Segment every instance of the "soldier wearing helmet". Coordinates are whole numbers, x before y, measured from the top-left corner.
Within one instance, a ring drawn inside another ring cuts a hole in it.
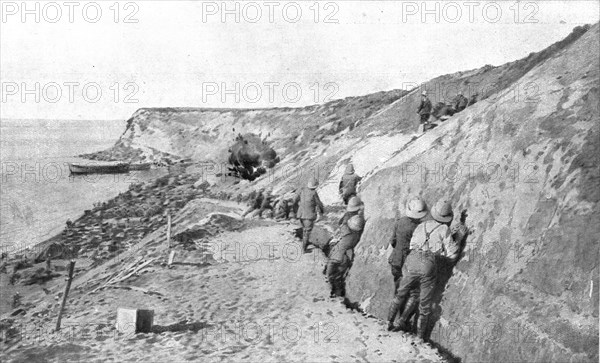
[[[359,197],[355,196],[350,199],[348,203],[346,212],[339,222],[340,226],[337,237],[330,242],[330,249],[326,272],[328,280],[331,286],[331,297],[345,296],[345,277],[352,264],[354,256],[353,248],[358,244],[364,228],[365,221],[363,215],[363,204]]]
[[[433,207],[431,211],[432,220],[425,221],[416,228],[410,242],[410,252],[405,262],[403,272],[404,276],[401,281],[394,299],[398,306],[402,307],[412,292],[419,289],[419,308],[420,314],[417,331],[418,336],[424,340],[428,340],[428,328],[434,290],[437,282],[436,267],[440,256],[455,262],[459,256],[460,247],[457,239],[450,227],[453,217],[452,205],[447,201],[441,199]],[[406,330],[406,322],[401,320],[399,330]]]
[[[352,164],[347,164],[345,172],[340,181],[339,186],[339,193],[342,199],[344,204],[347,205],[350,198],[356,195],[358,184],[362,178],[356,174],[355,175],[355,170]]]
[[[421,198],[414,198],[407,203],[405,216],[396,219],[393,231],[390,240],[390,245],[394,248],[388,260],[391,266],[392,274],[394,278],[395,289],[397,289],[402,275],[402,267],[410,249],[410,241],[414,231],[422,220],[428,214],[427,205]]]
[[[306,188],[302,189],[296,196],[294,200],[293,207],[294,211],[297,207],[297,213],[296,217],[299,218],[303,228],[303,243],[302,248],[304,253],[308,253],[308,247],[310,235],[314,225],[314,223],[318,216],[324,214],[324,207],[316,191],[319,182],[314,178],[311,178],[308,183]]]
[[[420,123],[423,124],[423,132],[430,126],[428,121],[430,117],[433,107],[431,102],[429,99],[426,91],[423,91],[421,95],[421,101],[418,108],[417,113],[420,117]]]
[[[410,249],[410,242],[414,231],[422,220],[425,218],[428,213],[427,204],[419,197],[409,200],[406,206],[405,216],[396,219],[390,240],[390,244],[393,249],[388,260],[394,280],[394,295],[399,286],[402,276],[402,270],[406,257],[409,253]],[[395,318],[401,307],[396,299],[393,299],[388,312],[388,330],[393,330]],[[405,313],[409,314],[418,303],[418,295],[413,293],[410,300],[406,304]]]

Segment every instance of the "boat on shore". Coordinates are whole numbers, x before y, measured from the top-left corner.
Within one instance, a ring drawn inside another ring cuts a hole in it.
[[[129,164],[129,170],[131,171],[135,170],[136,171],[143,170],[147,170],[151,169],[154,164],[153,162],[148,162],[144,163],[133,163]]]
[[[71,174],[104,174],[121,173],[125,173],[129,172],[130,168],[130,163],[122,163],[88,164],[77,164],[69,163],[69,169]]]

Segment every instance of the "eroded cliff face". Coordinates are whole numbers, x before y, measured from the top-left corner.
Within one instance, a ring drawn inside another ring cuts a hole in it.
[[[135,113],[116,148],[132,148],[151,155],[159,152],[200,161],[226,162],[228,148],[238,133],[251,133],[267,140],[282,160],[266,175],[251,183],[236,183],[223,179],[212,186],[234,193],[272,184],[276,193],[304,185],[307,178],[315,174],[320,180],[319,194],[326,205],[338,205],[337,185],[347,162],[352,162],[358,174],[365,177],[359,191],[366,205],[367,228],[356,250],[357,256],[347,282],[348,296],[370,313],[384,319],[392,293],[392,279],[387,262],[392,221],[410,195],[419,194],[430,204],[443,197],[452,200],[456,215],[465,208],[468,213],[467,224],[472,231],[463,254],[438,299],[433,340],[467,361],[598,361],[598,260],[600,180],[599,112],[599,26],[578,29],[561,42],[521,60],[498,67],[488,67],[439,77],[421,86],[430,92],[432,101],[448,101],[461,90],[468,98],[477,92],[479,101],[423,135],[416,132],[418,119],[415,113],[421,89],[410,92],[391,91],[296,109],[236,110],[180,109],[142,109]]]
[[[344,130],[351,128],[370,117],[373,113],[396,101],[407,92],[398,90],[387,92],[382,92],[362,97],[353,97],[324,104],[298,108],[249,109],[156,108],[146,108],[136,111],[128,121],[126,130],[113,148],[97,154],[101,159],[117,159],[132,156],[143,160],[158,159],[167,156],[178,159],[191,159],[195,161],[209,161],[217,163],[226,163],[229,156],[228,150],[235,141],[237,135],[253,134],[269,143],[276,151],[278,155],[290,154],[306,148]]]
[[[577,41],[532,69],[516,82],[520,84],[535,84],[539,91],[535,100],[516,99],[513,90],[508,88],[467,109],[444,124],[405,146],[403,151],[388,160],[362,185],[361,192],[367,208],[368,227],[358,248],[358,256],[348,281],[351,298],[360,302],[373,314],[384,318],[391,297],[392,282],[386,258],[390,231],[390,217],[394,217],[397,204],[412,194],[420,194],[431,204],[443,197],[453,201],[456,213],[465,208],[469,214],[467,224],[473,230],[461,260],[455,268],[436,311],[440,317],[432,338],[468,361],[577,361],[598,359],[598,241],[600,237],[598,204],[600,185],[598,165],[599,122],[598,53],[598,25]]]

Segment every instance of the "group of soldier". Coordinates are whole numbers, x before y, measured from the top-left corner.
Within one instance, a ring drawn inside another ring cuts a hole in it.
[[[394,296],[389,308],[388,321],[388,331],[411,331],[409,321],[418,309],[417,335],[427,341],[434,292],[438,285],[441,262],[453,265],[458,260],[464,239],[468,233],[463,218],[453,224],[454,216],[451,203],[443,199],[436,202],[430,211],[425,201],[418,197],[414,197],[405,205],[405,215],[395,220],[390,243],[393,249],[388,261],[390,265],[394,283]],[[354,259],[354,249],[360,240],[365,225],[364,212],[364,205],[357,193],[358,184],[361,179],[355,172],[353,166],[349,163],[341,179],[338,191],[345,208],[345,212],[338,222],[338,227],[334,235],[322,249],[328,257],[325,273],[331,288],[331,297],[345,297],[345,279]],[[302,251],[307,254],[311,234],[315,222],[321,219],[325,211],[317,192],[318,182],[312,177],[304,188],[288,197],[280,197],[274,204],[271,190],[267,189],[261,193],[262,197],[256,198],[247,213],[253,211],[259,215],[269,207],[274,208],[274,217],[287,218],[295,217],[300,221],[302,228]]]
[[[427,91],[423,91],[421,95],[421,100],[418,107],[417,112],[420,118],[420,124],[423,125],[423,132],[436,126],[431,121],[431,117],[437,118],[441,118],[441,120],[445,120],[445,118],[453,115],[464,110],[468,106],[477,102],[477,94],[472,95],[470,100],[460,92],[455,96],[450,105],[440,102],[435,109],[427,94]]]
[[[258,192],[254,192],[250,194],[248,199],[250,200],[248,209],[242,214],[242,218],[247,216],[250,218],[254,217],[261,218],[273,218],[277,220],[283,220],[293,218],[295,218],[294,210],[292,205],[294,196],[294,192],[288,193],[284,193],[277,197],[273,194],[272,188],[268,187],[259,189]]]
[[[344,280],[351,265],[354,257],[353,250],[359,241],[365,224],[364,215],[364,206],[357,194],[357,186],[361,179],[355,172],[353,165],[348,164],[338,186],[339,193],[346,210],[343,216],[339,219],[337,230],[333,238],[328,241],[326,245],[320,247],[326,253],[328,260],[325,271],[328,280],[331,286],[331,296],[345,296]],[[310,236],[316,221],[321,219],[325,212],[324,206],[317,192],[318,182],[315,178],[311,178],[305,187],[297,191],[282,194],[279,198],[275,199],[271,188],[260,189],[258,193],[251,196],[249,208],[244,212],[243,216],[272,217],[278,220],[297,218],[302,226],[302,249],[303,253],[309,253]]]
[[[452,224],[454,218],[452,206],[448,201],[442,199],[436,202],[429,212],[427,205],[422,199],[415,197],[407,202],[405,215],[396,219],[390,242],[393,250],[388,260],[394,280],[394,296],[389,308],[388,317],[388,331],[411,331],[409,320],[418,307],[419,313],[417,328],[417,335],[427,341],[429,337],[429,327],[435,289],[439,288],[440,273],[445,270],[439,268],[443,265],[453,265],[457,262],[462,249],[464,240],[468,232],[464,222],[465,212],[461,219]],[[394,324],[398,315],[400,316],[398,325]]]

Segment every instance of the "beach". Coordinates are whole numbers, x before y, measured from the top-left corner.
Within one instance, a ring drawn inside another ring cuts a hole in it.
[[[69,173],[68,162],[89,163],[77,155],[110,147],[123,131],[123,121],[49,120],[1,120],[1,160],[2,164],[0,190],[0,249],[4,252],[14,253],[29,248],[61,232],[68,219],[75,220],[86,210],[92,209],[95,203],[107,201],[127,189],[130,184],[154,178],[163,171],[137,171],[128,174],[73,176]]]
[[[301,254],[299,240],[294,236],[298,225],[295,221],[244,220],[239,217],[245,206],[227,198],[218,199],[199,189],[196,198],[181,209],[173,220],[171,249],[166,243],[164,224],[150,232],[132,248],[93,257],[76,259],[76,279],[72,285],[61,331],[56,332],[54,326],[64,280],[60,278],[29,286],[24,294],[22,309],[4,321],[4,356],[10,361],[114,360],[180,361],[184,360],[223,361],[255,360],[264,361],[447,361],[437,349],[408,334],[387,332],[381,321],[345,304],[343,299],[329,298],[329,290],[322,271],[327,258],[315,247],[310,254]],[[154,310],[154,327],[151,333],[122,333],[115,330],[116,310],[123,307]],[[169,195],[168,191],[191,189],[193,178],[182,176],[168,185],[152,184],[143,190],[159,195]],[[7,274],[2,274],[2,287],[5,292],[16,291],[7,282]],[[166,266],[171,251],[176,253],[172,267]],[[127,276],[129,271],[137,271],[125,279],[114,282],[116,276]],[[64,274],[64,263],[58,261],[59,271]],[[93,263],[94,258],[103,259],[103,264]],[[34,270],[45,264],[43,262],[29,269]]]

